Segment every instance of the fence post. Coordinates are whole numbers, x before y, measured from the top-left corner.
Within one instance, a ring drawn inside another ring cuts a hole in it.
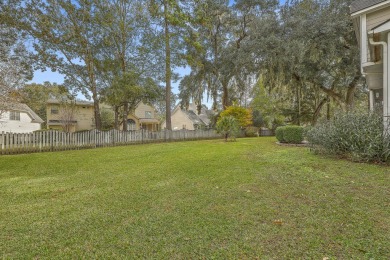
[[[2,154],[4,154],[5,150],[5,134],[3,130],[2,132]]]
[[[111,136],[112,140],[112,146],[115,146],[115,142],[116,144],[115,139],[115,131],[113,130],[111,130],[112,134]]]

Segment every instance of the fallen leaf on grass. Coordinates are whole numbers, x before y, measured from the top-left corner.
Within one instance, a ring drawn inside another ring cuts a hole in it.
[[[276,221],[275,219],[273,223],[276,225],[282,225],[283,223],[284,222],[280,219],[277,219]]]

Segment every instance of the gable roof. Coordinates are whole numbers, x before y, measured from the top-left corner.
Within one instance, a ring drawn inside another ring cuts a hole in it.
[[[203,124],[207,126],[210,125],[210,121],[209,116],[210,112],[211,111],[207,110],[203,105],[200,112],[202,113],[198,114],[197,107],[194,103],[190,103],[188,109],[181,109],[188,117],[194,124]],[[179,110],[180,109],[180,105],[178,105]]]
[[[29,107],[25,104],[19,103],[8,104],[8,109],[6,110],[13,111],[17,111],[24,112],[28,114],[32,120],[31,122],[34,123],[43,123],[44,121]]]
[[[365,9],[387,1],[388,0],[355,0],[355,1],[351,3],[350,10],[351,13],[354,13]]]
[[[384,22],[371,29],[368,33],[371,34],[375,33],[379,33],[390,30],[390,19],[389,19]]]

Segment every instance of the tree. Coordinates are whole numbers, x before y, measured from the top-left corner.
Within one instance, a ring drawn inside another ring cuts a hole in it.
[[[283,96],[283,91],[281,91],[281,87],[272,89],[265,87],[262,78],[260,78],[253,91],[253,99],[251,103],[251,107],[253,111],[257,116],[261,115],[261,121],[259,126],[264,126],[270,129],[275,130],[279,126],[285,124],[285,119],[284,110],[288,105],[288,103]]]
[[[242,107],[237,106],[237,105],[227,107],[224,111],[221,112],[220,117],[226,117],[230,116],[236,119],[240,127],[246,127],[250,125],[252,125],[252,114],[250,110]]]
[[[54,1],[36,0],[28,0],[24,1],[14,1],[9,5],[8,16],[7,20],[10,25],[28,34],[34,41],[33,45],[35,52],[35,56],[38,67],[44,70],[48,67],[65,75],[64,85],[76,91],[80,91],[87,97],[91,96],[94,103],[94,115],[96,128],[100,129],[99,92],[100,90],[98,85],[97,72],[99,65],[99,60],[97,55],[102,44],[102,40],[98,16],[96,16],[96,1],[92,0],[77,0],[73,1],[61,0]]]
[[[186,24],[188,17],[185,11],[186,5],[189,1],[171,0],[150,0],[150,6],[149,8],[151,15],[156,24],[156,28],[160,28],[163,30],[155,30],[155,39],[162,38],[164,39],[164,46],[160,46],[156,45],[155,47],[163,48],[165,69],[165,84],[166,118],[165,116],[166,123],[166,127],[168,130],[172,130],[171,121],[171,99],[172,85],[171,87],[173,73],[172,72],[172,68],[178,65],[181,65],[183,60],[180,54],[182,35],[182,29]]]
[[[54,99],[61,100],[68,99],[72,98],[70,94],[66,88],[62,85],[52,84],[48,82],[44,82],[43,84],[39,84],[33,83],[29,84],[25,84],[22,88],[18,89],[17,94],[21,103],[25,103],[44,120],[45,125],[47,120],[46,108],[48,99],[52,98]],[[41,127],[44,128],[44,126]]]
[[[135,110],[136,106],[142,101],[146,103],[151,103],[157,100],[160,95],[161,97],[161,88],[155,83],[153,79],[149,78],[143,78],[138,74],[134,72],[128,72],[121,76],[118,76],[114,81],[111,87],[105,90],[105,101],[109,104],[113,106],[115,111],[115,128],[118,129],[120,124],[119,121],[119,109],[122,108],[122,120],[123,130],[127,132],[127,125],[126,123],[129,112]]]
[[[20,101],[18,99],[17,90],[22,87],[26,82],[32,78],[32,62],[30,54],[24,44],[24,36],[1,22],[0,25],[0,99],[0,116],[5,111],[11,108],[13,103]],[[3,19],[4,6],[0,5],[0,18]]]
[[[115,126],[115,117],[114,112],[110,109],[101,108],[101,114],[102,126],[102,130],[109,130],[114,128]]]
[[[217,122],[217,126],[216,128],[218,133],[221,133],[226,141],[229,139],[227,138],[233,138],[235,139],[238,135],[240,130],[240,126],[238,121],[232,116],[222,116]]]
[[[294,124],[316,122],[321,113],[322,108],[332,104],[344,110],[353,109],[355,98],[359,98],[364,91],[364,81],[360,73],[359,64],[359,52],[352,22],[349,16],[349,1],[335,0],[320,1],[314,0],[303,0],[301,1],[289,1],[281,8],[280,15],[273,24],[273,28],[269,30],[270,37],[266,38],[262,37],[263,32],[254,30],[252,45],[260,47],[256,57],[262,60],[262,67],[261,71],[264,78],[264,83],[272,88],[287,87],[284,91],[284,96],[288,98],[291,105],[290,110],[285,112]],[[264,39],[262,44],[267,49],[261,50],[260,42],[254,40],[259,38]]]
[[[213,109],[217,111],[218,103],[222,103],[222,108],[224,109],[236,101],[247,106],[249,98],[248,94],[258,72],[254,68],[253,64],[255,64],[252,53],[245,48],[247,39],[251,33],[250,29],[253,23],[260,17],[271,12],[275,9],[277,1],[269,0],[236,1],[233,5],[228,1],[216,1],[207,0],[203,1],[194,1],[193,7],[192,26],[187,41],[187,60],[192,69],[191,73],[188,77],[183,79],[180,85],[180,95],[182,104],[188,104],[191,98],[196,103],[202,104],[203,94],[207,92],[207,98],[211,97],[213,101]]]
[[[58,117],[60,121],[63,131],[67,133],[71,132],[73,130],[72,127],[76,123],[75,119],[75,115],[77,112],[76,101],[74,100],[63,100],[65,101],[61,101],[59,111]]]

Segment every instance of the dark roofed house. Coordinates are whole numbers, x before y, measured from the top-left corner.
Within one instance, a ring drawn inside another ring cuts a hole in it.
[[[353,2],[352,2],[350,7],[351,13],[355,13],[362,10],[369,8],[378,4],[380,4],[386,2],[386,0],[357,0]]]

